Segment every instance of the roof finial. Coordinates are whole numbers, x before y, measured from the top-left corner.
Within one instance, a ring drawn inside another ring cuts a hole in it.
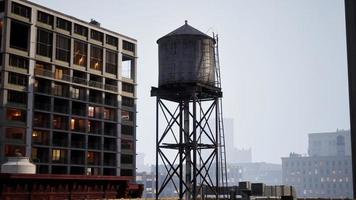
[[[185,25],[189,24],[188,23],[188,20],[185,20]]]

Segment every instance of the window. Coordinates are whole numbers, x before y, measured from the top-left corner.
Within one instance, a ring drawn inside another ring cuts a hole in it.
[[[13,2],[12,3],[11,8],[11,12],[13,13],[29,19],[31,18],[31,9],[29,7]]]
[[[106,35],[106,43],[116,47],[118,46],[118,39],[115,37],[108,35]]]
[[[6,128],[6,137],[7,139],[16,140],[20,141],[25,142],[25,138],[26,132],[25,128],[17,128],[13,127],[11,128]]]
[[[4,12],[5,10],[5,1],[0,1],[0,12]]]
[[[77,88],[73,88],[72,91],[72,98],[77,99],[79,99],[79,90],[81,89]]]
[[[67,31],[71,31],[71,22],[61,18],[57,18],[57,28],[59,28]]]
[[[126,125],[122,125],[121,128],[121,133],[125,135],[133,135],[134,131],[134,128],[131,126]]]
[[[88,116],[90,117],[94,117],[95,115],[95,108],[93,106],[89,106],[88,109]]]
[[[40,127],[49,128],[50,124],[50,115],[48,114],[35,112],[34,114],[33,121],[33,126],[36,127]]]
[[[25,146],[15,145],[7,145],[9,144],[5,145],[5,156],[22,156],[26,155],[25,152],[26,152],[25,150]]]
[[[70,122],[70,130],[80,132],[85,132],[85,127],[86,123],[84,119],[80,119],[72,118]]]
[[[133,68],[134,60],[132,58],[125,56],[123,56],[122,59],[122,77],[129,78],[127,79],[132,79],[133,77]]]
[[[134,99],[126,97],[123,96],[122,99],[122,104],[123,106],[132,107],[134,106]]]
[[[37,130],[33,130],[32,135],[32,143],[42,145],[48,145],[49,143],[49,132],[47,131]]]
[[[121,169],[120,171],[120,175],[123,176],[133,176],[133,170],[129,169]]]
[[[130,93],[134,93],[134,85],[132,84],[127,83],[123,82],[122,83],[122,91],[129,92]]]
[[[87,44],[83,42],[81,42],[77,40],[75,40],[74,43],[74,53],[73,57],[74,61],[73,60],[74,64],[82,66],[86,66],[87,64]]]
[[[102,69],[103,52],[102,48],[94,46],[91,46],[91,51],[90,55],[91,53],[90,62],[90,68],[101,71]]]
[[[121,142],[121,148],[127,150],[133,150],[134,145],[133,147],[133,141],[129,140],[122,139]]]
[[[52,41],[53,37],[51,32],[43,30],[44,29],[38,29],[37,32],[37,54],[40,55],[47,57],[51,57],[52,55]]]
[[[56,66],[54,76],[55,79],[63,80],[68,81],[70,81],[69,69],[62,67]]]
[[[87,37],[88,32],[88,28],[85,27],[78,24],[74,24],[74,32],[77,34]]]
[[[106,53],[106,72],[108,73],[115,74],[115,76],[117,72],[116,68],[117,70],[117,55],[118,57],[117,53],[116,53],[112,51],[107,50]]]
[[[93,39],[98,41],[103,42],[103,33],[93,30],[91,30],[91,39]]]
[[[57,96],[59,96],[68,97],[69,95],[69,89],[68,85],[58,84],[60,83],[55,83],[54,85],[53,94]]]
[[[29,41],[29,26],[19,22],[13,21],[11,21],[10,40],[10,47],[13,48],[25,51],[28,51]]]
[[[122,154],[121,157],[121,163],[124,164],[133,164],[133,156],[131,155]]]
[[[66,152],[65,150],[55,149],[53,149],[52,152],[52,161],[55,162],[65,162]]]
[[[122,120],[127,121],[133,121],[133,118],[134,116],[133,112],[129,112],[129,111],[122,110],[121,112]]]
[[[29,64],[29,60],[27,58],[11,54],[10,53],[9,60],[9,65],[20,68],[27,69],[28,69]]]
[[[57,35],[56,40],[56,59],[59,60],[67,62],[69,62],[70,54],[70,39],[61,35]]]
[[[8,83],[22,86],[27,86],[28,82],[28,77],[26,75],[10,72],[9,71],[8,82]]]
[[[51,15],[44,12],[38,11],[38,15],[37,19],[38,21],[51,26],[53,25],[53,21],[54,17]]]
[[[72,90],[72,98],[81,100],[85,100],[86,94],[86,90],[84,88],[74,87],[73,85]]]
[[[22,104],[25,105],[27,104],[27,93],[25,92],[21,92],[10,90],[8,90],[7,99],[8,103]]]
[[[68,128],[68,118],[63,116],[54,115],[53,118],[53,127],[54,129],[58,129],[67,130]]]
[[[133,43],[123,40],[123,47],[121,47],[125,50],[133,52],[135,51],[135,45]]]
[[[26,111],[24,110],[13,108],[7,108],[7,120],[15,121],[26,122]]]
[[[105,108],[104,107],[103,114],[103,118],[106,120],[115,120],[115,111],[111,109]]]

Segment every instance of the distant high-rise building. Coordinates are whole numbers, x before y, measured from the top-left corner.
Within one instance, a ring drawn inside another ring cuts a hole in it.
[[[282,158],[282,165],[283,175],[282,173],[283,184],[295,186],[299,198],[300,197],[320,197],[327,198],[352,197],[352,165],[350,153],[350,131],[338,130],[336,132],[314,133],[309,134],[309,146],[308,148],[309,156],[303,156],[292,152],[289,157]]]
[[[335,156],[339,155],[343,156],[346,155],[350,157],[351,153],[350,130],[337,130],[336,133],[334,132],[311,133],[308,136],[308,152],[309,156]]]
[[[224,118],[224,124],[225,142],[227,161],[226,159],[227,163],[245,163],[252,162],[252,152],[251,148],[246,149],[242,148],[239,148],[235,146],[235,137],[236,133],[234,131],[234,120],[231,118]],[[212,129],[214,129],[214,123],[210,123],[213,124]]]
[[[96,21],[87,22],[31,2],[22,0],[5,0],[0,2],[0,39],[1,43],[0,65],[0,108],[0,162],[6,161],[7,157],[19,155],[31,157],[37,168],[37,173],[51,174],[110,175],[135,176],[136,136],[136,76],[137,40],[101,27]]]

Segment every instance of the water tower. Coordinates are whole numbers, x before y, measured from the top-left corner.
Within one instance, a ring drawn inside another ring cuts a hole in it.
[[[184,25],[157,40],[159,51],[159,79],[158,88],[152,86],[151,95],[156,97],[156,197],[157,200],[169,184],[173,185],[180,199],[195,199],[201,194],[203,187],[213,192],[217,200],[219,192],[220,158],[221,121],[221,116],[219,100],[222,96],[219,71],[217,67],[216,44],[216,39],[203,33],[189,25],[186,20]],[[159,179],[159,174],[164,174],[165,178]]]

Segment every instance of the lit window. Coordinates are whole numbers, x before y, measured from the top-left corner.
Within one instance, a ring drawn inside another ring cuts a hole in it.
[[[73,54],[74,54],[73,58],[74,60],[74,64],[82,66],[86,66],[87,64],[87,44],[83,42],[81,42],[77,40],[75,40],[74,43],[74,50]]]
[[[90,68],[93,69],[101,71],[102,69],[103,52],[102,48],[94,46],[91,46],[90,55]]]
[[[53,149],[52,152],[52,161],[59,161],[61,157],[61,150],[55,149]]]
[[[8,108],[7,111],[7,118],[8,120],[17,121],[25,122],[26,120],[26,111],[18,109],[12,108]]]
[[[70,129],[73,130],[75,129],[75,119],[71,119],[70,125]]]
[[[72,98],[79,99],[79,88],[72,88],[73,92],[72,93]]]
[[[93,106],[89,106],[88,109],[88,116],[90,117],[94,117],[95,115],[95,110]]]

